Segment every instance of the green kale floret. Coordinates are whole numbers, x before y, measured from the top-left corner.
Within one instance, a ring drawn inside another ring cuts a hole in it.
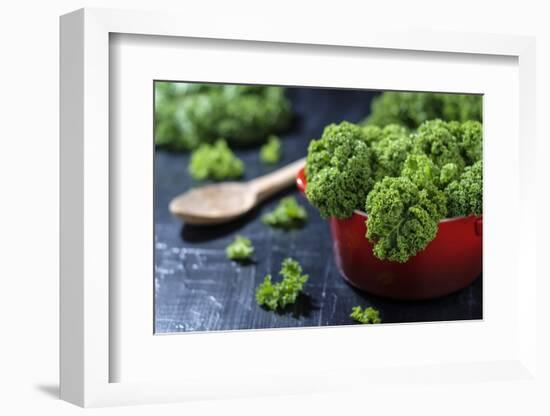
[[[399,124],[414,130],[426,121],[434,119],[442,119],[446,121],[464,121],[471,120],[482,121],[482,97],[478,95],[435,93],[401,92],[385,92],[373,99],[371,106],[371,114],[362,123],[382,127],[391,124]]]
[[[228,146],[224,139],[219,139],[213,144],[203,144],[192,153],[188,170],[193,178],[201,180],[209,178],[219,181],[224,179],[237,178],[241,177],[244,171],[244,166],[241,160],[237,158]]]
[[[377,324],[381,323],[380,314],[379,316],[379,311],[371,307],[368,307],[363,310],[360,306],[356,306],[352,308],[352,312],[350,315],[350,317],[360,323],[365,324]]]
[[[455,120],[464,122],[469,120],[478,121],[482,121],[482,96],[470,94],[437,94],[443,103],[442,114],[437,117],[449,121]]]
[[[483,185],[482,181],[483,169],[482,161],[478,161],[473,165],[466,168],[460,177],[452,182],[446,187],[445,192],[447,198],[448,216],[450,217],[474,215],[482,215]]]
[[[425,121],[441,116],[443,108],[443,104],[436,94],[428,93],[402,92],[385,92],[374,98],[371,105],[371,113],[364,123],[383,127],[390,124],[397,124],[405,126],[411,129],[415,128]]]
[[[444,193],[433,186],[420,187],[406,177],[386,177],[375,185],[374,189],[369,194],[366,202],[367,222],[367,232],[366,236],[374,245],[373,253],[380,259],[394,261],[403,263],[426,247],[434,238],[438,229],[438,223],[446,214],[446,202]]]
[[[260,157],[261,161],[267,164],[276,164],[280,160],[282,153],[282,145],[280,139],[274,135],[270,135],[267,142],[261,147],[260,152]]]
[[[422,153],[411,153],[404,162],[401,172],[401,176],[409,179],[419,187],[434,186],[441,190],[443,190],[448,184],[459,176],[459,171],[457,165],[453,163],[449,163],[444,165],[440,168],[434,163],[430,157]]]
[[[375,125],[363,125],[361,133],[361,138],[370,148],[376,143],[381,140],[384,136],[383,129]]]
[[[422,153],[413,153],[408,155],[402,166],[401,176],[407,178],[419,187],[434,186],[439,187],[440,179],[442,170],[439,169],[428,156]]]
[[[453,163],[450,163],[443,165],[440,171],[439,182],[439,186],[441,190],[448,185],[452,181],[458,178],[460,173],[459,169],[457,165]]]
[[[249,260],[254,252],[254,248],[252,244],[251,240],[243,236],[237,235],[234,241],[226,247],[226,255],[229,259],[241,261]]]
[[[285,258],[282,263],[281,269],[279,273],[283,278],[280,282],[273,283],[271,275],[267,275],[262,283],[256,288],[256,301],[258,305],[263,306],[271,310],[282,309],[288,305],[294,303],[298,297],[308,279],[308,275],[303,274],[302,268],[298,262],[290,258]]]
[[[155,87],[155,144],[174,150],[192,150],[202,143],[209,143],[220,137],[225,137],[231,145],[242,145],[261,142],[271,133],[279,131],[287,126],[291,117],[290,103],[284,94],[286,89],[279,87],[272,87],[237,85],[194,84],[165,82],[156,82]]]
[[[462,157],[467,165],[471,165],[482,159],[482,141],[483,131],[482,124],[477,121],[470,120],[463,123],[453,122],[448,123],[448,127],[453,133],[457,139]]]
[[[362,207],[365,199],[373,184],[371,164],[371,152],[368,145],[363,139],[363,129],[359,126],[346,122],[338,124],[332,124],[326,127],[320,139],[311,141],[308,150],[305,171],[308,183],[306,190],[306,196],[313,205],[318,208],[322,217],[329,217],[346,218],[352,215],[353,211]]]
[[[430,157],[437,167],[442,167],[447,164],[452,163],[456,165],[459,171],[463,169],[465,164],[462,157],[458,139],[453,133],[453,130],[449,128],[448,123],[438,119],[425,122],[421,125],[413,136],[414,144],[413,150],[417,153],[423,153]]]
[[[372,144],[373,158],[374,156],[373,164],[375,173],[374,175],[376,181],[380,180],[387,176],[399,176],[403,163],[413,148],[413,141],[405,128],[397,125],[388,125],[381,130],[381,138]]]
[[[262,216],[262,221],[267,224],[273,227],[287,229],[298,228],[302,226],[307,219],[307,213],[304,207],[299,205],[294,197],[290,196],[288,197],[282,198],[275,210]]]

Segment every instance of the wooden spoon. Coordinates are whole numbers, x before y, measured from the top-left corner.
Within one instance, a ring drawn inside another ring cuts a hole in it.
[[[187,223],[197,225],[213,225],[230,221],[246,213],[263,200],[294,183],[297,173],[305,165],[305,157],[270,173],[247,182],[225,182],[192,189],[174,198],[169,205],[170,212]]]

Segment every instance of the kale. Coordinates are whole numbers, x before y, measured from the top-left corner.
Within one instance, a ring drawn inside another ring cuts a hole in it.
[[[155,82],[155,144],[171,150],[191,150],[196,148],[202,143],[210,143],[220,137],[225,137],[230,145],[244,145],[264,141],[269,134],[282,130],[288,125],[291,117],[290,103],[285,96],[285,89],[280,87],[272,87],[237,85],[198,84],[165,82]]]
[[[446,187],[445,192],[447,200],[448,213],[449,217],[476,215],[482,215],[482,201],[483,185],[482,181],[483,169],[482,161],[478,161],[474,165],[467,167],[459,178],[453,181]]]
[[[434,186],[430,184],[420,187],[406,177],[386,177],[375,185],[374,189],[369,194],[366,202],[367,222],[367,232],[366,237],[374,244],[373,253],[378,258],[402,263],[424,249],[434,238],[438,229],[438,223],[444,216],[446,212],[446,203],[445,194]]]
[[[266,224],[276,228],[290,229],[302,227],[307,219],[307,213],[304,207],[299,205],[294,197],[290,196],[281,199],[277,207],[273,211],[262,216],[262,221]]]
[[[229,259],[241,261],[249,260],[254,252],[254,248],[251,242],[251,240],[243,236],[237,235],[234,241],[226,247],[226,255]]]
[[[433,93],[401,92],[385,92],[373,99],[371,106],[371,113],[362,123],[382,127],[391,124],[399,124],[414,130],[427,120],[440,119],[447,121],[457,121],[462,122],[470,120],[482,121],[482,96],[476,95]]]
[[[436,119],[424,121],[415,131],[409,131],[403,126],[391,124],[382,128],[374,125],[359,126],[344,122],[327,126],[321,138],[310,143],[306,164],[307,187],[306,195],[323,217],[347,218],[356,210],[367,208],[367,237],[374,245],[373,252],[378,258],[391,261],[404,262],[422,250],[435,238],[440,220],[447,215],[453,216],[474,214],[481,215],[482,186],[481,171],[482,125],[479,121],[449,122]]]
[[[371,151],[364,139],[364,130],[359,126],[347,122],[343,122],[337,125],[333,124],[325,127],[322,136],[319,140],[312,140],[309,146],[305,171],[308,182],[306,193],[308,200],[318,209],[322,217],[329,217],[346,218],[352,215],[353,211],[362,205],[373,184],[371,161]]]
[[[274,164],[278,163],[281,158],[282,150],[282,145],[280,139],[274,135],[270,135],[267,142],[261,147],[260,152],[260,157],[261,161],[267,164]]]
[[[368,307],[363,310],[360,306],[356,306],[352,308],[352,312],[350,315],[350,317],[360,323],[365,324],[378,324],[382,322],[379,315],[379,311],[371,307]]]
[[[403,163],[411,151],[413,146],[413,141],[405,128],[397,125],[388,125],[382,129],[381,138],[372,144],[372,148],[374,156],[373,164],[375,172],[374,176],[376,181],[380,180],[387,176],[398,176]]]
[[[188,170],[192,177],[196,179],[203,180],[209,178],[218,181],[231,178],[237,178],[241,177],[244,171],[244,166],[241,160],[237,158],[228,146],[224,139],[219,139],[213,144],[203,144],[192,153]]]
[[[463,123],[453,122],[448,123],[448,127],[454,134],[458,141],[458,142],[462,157],[467,165],[471,165],[482,159],[482,124],[477,121],[467,121]]]
[[[428,121],[419,126],[418,130],[413,134],[414,146],[414,152],[423,153],[430,157],[437,167],[441,167],[449,163],[454,163],[460,171],[464,168],[465,163],[461,155],[461,149],[459,145],[459,140],[455,135],[446,122],[438,119]]]
[[[308,275],[303,274],[302,267],[297,261],[290,258],[285,258],[282,263],[279,274],[284,278],[279,282],[273,283],[271,275],[267,275],[262,283],[256,288],[256,301],[258,305],[263,306],[271,310],[283,309],[288,305],[296,302],[299,295],[308,279]]]

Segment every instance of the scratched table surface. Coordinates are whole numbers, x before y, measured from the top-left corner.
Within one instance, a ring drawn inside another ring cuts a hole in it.
[[[482,276],[467,288],[442,298],[428,301],[398,301],[384,299],[358,291],[345,282],[339,274],[332,255],[331,238],[328,224],[294,187],[290,188],[267,201],[239,220],[223,225],[208,227],[201,227],[183,224],[168,213],[168,205],[171,198],[198,184],[187,173],[189,154],[167,152],[156,149],[155,161],[155,333],[248,329],[345,325],[356,324],[349,317],[353,305],[372,306],[379,310],[384,323],[466,320],[482,318]],[[286,91],[296,114],[289,130],[280,135],[283,142],[283,159],[276,167],[267,167],[259,161],[258,148],[240,149],[235,151],[247,167],[243,180],[248,180],[264,174],[306,155],[309,140],[319,137],[325,124],[346,120],[356,123],[368,114],[373,93],[368,91],[293,88]],[[277,280],[281,262],[287,255],[298,260],[310,278],[297,302],[281,312],[272,312],[259,307],[255,301],[255,289],[269,272]],[[273,229],[261,223],[261,215],[275,208],[281,196],[294,195],[307,210],[309,219],[303,228],[290,231]],[[250,237],[255,247],[254,262],[244,265],[227,260],[224,249],[234,238],[237,233]]]

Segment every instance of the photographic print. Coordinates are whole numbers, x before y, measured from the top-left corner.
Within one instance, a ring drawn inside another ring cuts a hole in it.
[[[154,182],[155,334],[194,332],[466,320],[482,320],[482,242],[483,160],[482,96],[450,93],[381,91],[328,88],[201,83],[158,80],[154,82]]]

